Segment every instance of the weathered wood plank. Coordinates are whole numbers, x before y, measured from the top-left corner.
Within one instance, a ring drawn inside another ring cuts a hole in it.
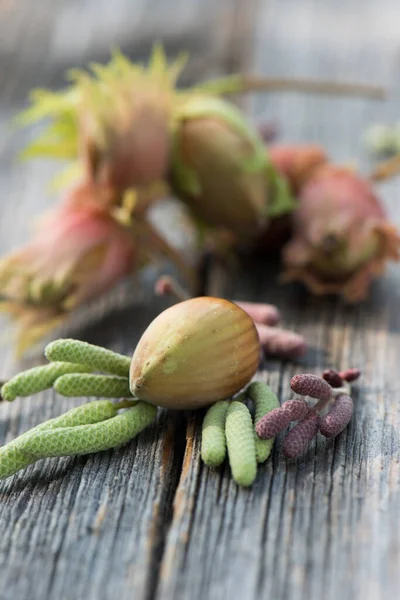
[[[154,597],[166,533],[171,516],[173,498],[181,470],[185,440],[184,414],[160,414],[159,422],[123,448],[87,457],[44,461],[0,484],[0,596],[6,600],[44,599],[58,597],[74,600],[85,597],[94,600],[116,596],[122,599],[149,599]],[[163,40],[172,57],[181,49],[189,49],[193,56],[188,77],[201,77],[224,70],[236,5],[227,0],[220,3],[198,0],[165,3],[159,0],[129,2],[121,0],[112,4],[90,0],[76,3],[45,0],[37,11],[28,0],[2,7],[2,35],[0,41],[1,86],[0,95],[0,123],[3,134],[0,143],[0,183],[2,190],[0,225],[0,250],[2,254],[20,245],[28,235],[30,221],[55,202],[47,186],[54,168],[50,163],[15,164],[15,156],[33,132],[16,132],[8,128],[10,117],[24,106],[27,91],[34,86],[61,86],[65,68],[108,58],[110,46],[117,44],[136,59],[146,58],[154,39]],[[154,272],[143,276],[141,293],[128,285],[76,318],[68,330],[69,334],[128,353],[132,351],[142,331],[167,302],[154,300],[149,293]],[[4,443],[43,420],[60,414],[79,401],[60,399],[50,392],[19,401],[11,405],[1,404],[0,443]],[[16,364],[7,343],[2,339],[0,378],[5,379],[24,366],[39,363],[42,359],[37,353],[23,364]]]
[[[395,268],[375,288],[369,301],[357,309],[346,309],[339,301],[311,300],[299,287],[278,288],[274,269],[257,264],[236,273],[235,281],[214,277],[209,291],[250,299],[264,299],[279,303],[287,324],[306,334],[315,348],[300,367],[268,360],[257,377],[267,379],[283,399],[287,399],[289,376],[306,367],[317,371],[330,364],[340,367],[359,360],[365,370],[356,399],[356,417],[348,430],[333,443],[320,439],[303,460],[288,465],[276,446],[272,459],[262,467],[252,491],[239,490],[231,480],[228,467],[216,472],[203,468],[199,458],[199,415],[190,418],[186,433],[183,415],[161,415],[159,426],[150,428],[125,448],[84,458],[46,461],[0,485],[0,596],[8,600],[62,597],[99,599],[117,595],[123,598],[257,598],[272,594],[278,599],[353,598],[358,596],[371,600],[397,591],[398,583],[399,538],[395,527],[400,501],[398,455],[397,359],[399,277]],[[15,14],[8,15],[6,33],[0,41],[2,76],[0,119],[2,126],[22,104],[26,90],[33,85],[61,84],[60,68],[106,57],[109,44],[116,42],[135,56],[145,56],[154,36],[166,40],[171,52],[189,45],[195,53],[189,76],[238,68],[246,62],[254,7],[238,2],[182,2],[166,3],[118,2],[118,11],[107,2],[46,2],[37,13],[27,12],[30,2],[24,0]],[[398,4],[387,0],[378,15],[375,3],[358,0],[340,6],[327,2],[261,2],[254,41],[254,71],[272,73],[370,80],[387,83],[394,72],[398,15]],[[395,101],[381,107],[364,101],[275,94],[253,101],[253,115],[261,121],[276,115],[286,140],[312,140],[324,143],[339,161],[361,155],[360,135],[367,123],[380,115],[397,116]],[[2,127],[0,179],[4,192],[0,222],[0,251],[9,250],[26,237],[28,219],[53,202],[42,190],[52,168],[49,164],[15,167],[11,159],[24,138]],[[116,295],[120,311],[97,324],[96,317],[109,310],[109,302],[100,303],[85,330],[78,328],[86,319],[76,320],[76,335],[130,353],[141,331],[161,306],[138,294],[128,305],[125,292]],[[65,411],[71,402],[47,394],[1,407],[0,436],[3,443],[34,424]],[[394,182],[383,187],[385,198],[399,224],[397,204],[398,185]],[[3,346],[1,375],[5,377],[18,368],[8,350]],[[16,39],[22,42],[16,55]]]
[[[347,431],[331,442],[320,436],[304,458],[290,464],[282,455],[278,440],[271,460],[261,467],[252,490],[240,490],[232,483],[227,466],[215,472],[201,467],[199,454],[199,429],[189,425],[185,462],[189,465],[182,473],[175,500],[174,512],[166,543],[157,597],[161,599],[201,598],[267,598],[299,600],[364,598],[374,600],[398,590],[399,535],[396,526],[400,494],[398,451],[400,416],[397,397],[400,382],[396,363],[400,350],[398,332],[398,302],[400,283],[398,267],[391,267],[386,278],[375,285],[369,300],[357,308],[347,308],[338,300],[312,299],[298,286],[277,287],[277,268],[263,266],[260,260],[237,271],[232,281],[217,267],[211,283],[213,293],[225,293],[239,299],[265,300],[279,304],[287,324],[307,336],[313,348],[299,366],[267,360],[256,377],[267,380],[283,401],[289,397],[289,378],[298,371],[361,365],[364,374],[355,394],[355,416]],[[386,84],[397,77],[395,58],[397,47],[394,22],[399,18],[400,8],[389,0],[378,14],[375,3],[362,1],[341,4],[312,0],[305,2],[263,2],[257,20],[254,50],[254,71],[286,75],[365,80]],[[284,140],[322,142],[337,161],[345,162],[364,155],[360,136],[372,120],[398,115],[398,103],[393,98],[382,106],[359,99],[336,99],[278,93],[253,100],[253,116],[261,121],[275,118],[281,127]],[[400,220],[397,198],[400,189],[397,181],[382,187],[385,202],[398,225]],[[361,13],[363,26],[357,26]]]

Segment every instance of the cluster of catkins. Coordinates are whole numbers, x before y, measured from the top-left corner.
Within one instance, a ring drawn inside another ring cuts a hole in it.
[[[66,397],[88,396],[103,398],[77,407],[58,417],[44,422],[26,432],[0,448],[0,479],[8,477],[43,458],[86,454],[106,450],[125,443],[132,439],[155,420],[157,413],[157,408],[145,402],[136,401],[130,392],[129,379],[130,357],[119,354],[102,347],[94,346],[78,340],[57,340],[46,347],[46,356],[49,361],[46,365],[35,367],[19,373],[1,386],[0,399],[12,402],[18,397],[27,397],[52,387],[56,392]],[[117,403],[105,398],[123,398]],[[119,413],[122,408],[125,412]]]
[[[340,373],[331,369],[324,371],[322,378],[312,374],[298,374],[291,379],[291,388],[295,393],[319,400],[315,405],[310,405],[302,398],[288,400],[281,405],[271,388],[263,382],[253,382],[233,400],[218,401],[209,408],[204,419],[202,429],[201,458],[208,467],[219,467],[228,456],[233,478],[239,485],[246,487],[253,483],[257,474],[257,465],[266,461],[271,453],[276,436],[294,422],[298,422],[285,436],[282,448],[285,455],[291,459],[301,456],[318,432],[328,438],[333,438],[343,431],[350,421],[353,413],[353,401],[349,395],[351,383],[360,377],[360,369],[348,369]],[[248,408],[247,401],[251,403],[253,411]]]
[[[251,383],[247,388],[232,400],[226,400],[218,401],[209,408],[203,421],[202,430],[201,456],[204,463],[209,467],[219,467],[228,455],[229,462],[233,478],[239,485],[247,487],[253,484],[257,474],[257,465],[266,461],[270,455],[274,442],[274,437],[265,441],[256,434],[258,423],[268,414],[279,406],[279,400],[267,384],[257,381]],[[248,399],[253,405],[254,419],[246,403]]]
[[[9,313],[19,327],[18,349],[22,352],[63,321],[71,311],[116,285],[120,280],[152,260],[166,257],[175,263],[190,286],[195,287],[197,271],[187,261],[187,257],[166,241],[151,221],[150,209],[155,202],[172,195],[180,202],[198,233],[199,246],[227,252],[242,248],[270,248],[274,240],[282,251],[283,279],[302,281],[314,294],[339,294],[352,303],[366,297],[372,278],[382,272],[388,259],[399,259],[400,238],[395,228],[388,222],[383,207],[369,181],[349,169],[332,164],[322,148],[312,145],[267,147],[260,135],[246,120],[241,111],[221,95],[246,90],[245,78],[237,77],[200,84],[188,89],[177,89],[176,82],[185,62],[183,56],[169,64],[160,46],[155,48],[147,66],[134,63],[117,51],[107,65],[92,64],[88,71],[73,71],[71,85],[60,93],[37,89],[31,94],[32,104],[18,119],[23,126],[47,119],[48,125],[24,152],[25,158],[48,157],[70,161],[68,172],[61,177],[66,189],[62,202],[42,220],[35,238],[21,249],[0,261],[0,309]],[[284,228],[289,239],[276,235]]]
[[[0,479],[8,477],[43,458],[86,454],[109,449],[127,442],[136,436],[156,419],[158,402],[151,399],[151,387],[140,398],[134,397],[131,383],[132,365],[135,359],[78,340],[60,339],[49,344],[45,351],[49,364],[29,369],[18,374],[2,385],[0,399],[12,402],[18,397],[26,397],[50,388],[66,397],[96,397],[103,398],[71,410],[65,414],[40,424],[0,448]],[[269,386],[259,381],[252,382],[234,398],[213,402],[206,412],[202,425],[201,458],[208,467],[219,467],[228,455],[233,478],[240,486],[251,486],[257,475],[257,465],[266,461],[270,455],[276,435],[294,421],[298,421],[284,439],[283,450],[290,459],[302,454],[319,430],[325,437],[334,437],[344,429],[352,417],[353,404],[349,394],[349,383],[357,379],[361,373],[357,368],[338,373],[332,370],[324,371],[323,378],[310,374],[300,374],[291,379],[291,388],[298,394],[318,399],[317,405],[309,406],[304,399],[289,400],[280,406],[278,398]],[[168,402],[164,399],[162,406],[176,408],[174,393]],[[199,406],[194,399],[187,398],[186,408]],[[105,398],[119,398],[119,402],[115,403]],[[329,405],[328,411],[322,416],[323,409]],[[139,362],[144,358],[139,352]],[[253,410],[246,405],[249,400]]]
[[[258,421],[256,428],[257,435],[263,439],[271,439],[289,426],[293,422],[298,422],[286,435],[283,442],[283,451],[288,458],[294,458],[303,454],[312,440],[319,432],[327,438],[332,438],[341,433],[351,420],[353,412],[353,402],[349,394],[349,388],[346,384],[356,380],[360,375],[360,371],[356,369],[349,369],[339,373],[333,370],[324,371],[322,378],[312,374],[300,374],[293,377],[290,384],[293,391],[302,396],[308,396],[319,401],[311,407],[302,397],[286,401],[282,406],[271,411]],[[321,417],[321,413],[329,406],[327,412]]]

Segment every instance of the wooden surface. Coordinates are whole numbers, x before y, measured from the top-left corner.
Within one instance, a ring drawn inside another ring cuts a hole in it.
[[[272,458],[262,466],[252,490],[237,489],[227,467],[214,472],[203,467],[199,458],[199,416],[161,413],[158,423],[124,448],[87,457],[44,461],[0,484],[0,596],[2,600],[109,600],[258,599],[325,600],[373,600],[398,596],[400,549],[398,518],[400,511],[399,435],[400,269],[392,265],[385,278],[375,285],[368,301],[356,308],[346,308],[340,301],[312,299],[298,286],[278,287],[275,268],[261,263],[245,266],[232,277],[214,267],[209,280],[209,292],[244,299],[272,301],[280,305],[287,325],[306,335],[312,347],[302,365],[266,360],[257,377],[268,380],[283,400],[288,397],[289,379],[296,371],[360,365],[364,374],[355,394],[356,414],[348,430],[332,442],[320,437],[303,459],[287,464],[276,444]],[[262,0],[255,2],[196,0],[134,0],[72,2],[43,0],[35,5],[28,0],[3,0],[0,4],[1,33],[0,40],[0,181],[1,185],[0,252],[8,251],[27,239],[29,220],[55,201],[45,188],[54,165],[43,163],[15,164],[15,154],[32,133],[15,132],[6,126],[11,116],[23,105],[27,90],[34,85],[60,85],[62,69],[94,59],[106,59],[109,46],[117,43],[134,58],[145,57],[154,38],[163,39],[171,55],[184,47],[193,52],[186,80],[247,67],[259,73],[369,81],[390,86],[391,97],[386,103],[295,94],[272,94],[255,98],[245,104],[256,121],[277,120],[284,140],[321,142],[338,162],[356,161],[367,169],[361,138],[365,127],[374,120],[398,119],[400,6],[396,0],[338,2],[334,0]],[[152,300],[146,284],[153,274],[147,273],[140,291],[123,288],[73,322],[69,334],[130,353],[146,325],[166,303]],[[64,412],[73,402],[48,393],[0,406],[0,439],[3,444],[40,421]],[[380,188],[393,220],[400,224],[399,183],[394,181]],[[7,343],[1,346],[0,378],[6,378],[24,365],[15,363]],[[39,353],[25,364],[40,363]]]

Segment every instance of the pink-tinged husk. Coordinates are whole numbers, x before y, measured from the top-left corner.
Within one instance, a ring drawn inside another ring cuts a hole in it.
[[[111,188],[105,185],[99,187],[88,178],[84,178],[70,185],[65,191],[62,198],[61,203],[67,213],[71,213],[79,214],[81,207],[97,205],[102,210],[109,209],[121,202],[121,195]]]
[[[93,114],[89,111],[83,113],[81,127],[81,151],[88,174],[96,184],[122,192],[131,187],[148,185],[163,178],[167,169],[169,146],[168,112],[166,103],[162,101],[162,92],[157,89],[137,92],[131,103],[127,97],[121,112],[114,114],[110,108],[109,118],[104,122],[93,122]]]
[[[107,291],[134,268],[136,254],[131,235],[97,202],[90,184],[82,182],[67,193],[64,201],[57,209],[43,217],[33,240],[23,248],[3,258],[0,263],[0,309],[10,314],[18,324],[17,349],[20,354],[54,327],[62,322],[71,310]],[[85,201],[74,201],[84,196]]]
[[[259,363],[260,347],[257,333],[252,318],[234,303],[219,298],[207,297],[198,297],[176,304],[163,312],[151,323],[139,341],[132,359],[130,373],[130,386],[133,395],[150,403],[168,408],[181,409],[195,409],[209,405],[218,400],[230,397],[240,390],[253,376]]]
[[[315,171],[315,170],[328,162],[328,157],[322,147],[314,144],[292,145],[277,144],[268,147],[268,155],[273,165],[289,183],[293,191],[297,193]]]
[[[73,75],[75,82],[74,90],[79,99],[77,104],[79,128],[80,149],[86,169],[86,176],[90,177],[94,183],[115,189],[119,193],[133,187],[147,186],[164,178],[168,165],[170,145],[170,129],[171,113],[176,94],[175,89],[176,79],[183,65],[182,56],[169,66],[161,47],[155,46],[147,66],[132,63],[119,52],[114,52],[108,65],[91,65],[89,72],[85,71],[75,71]]]
[[[399,260],[400,236],[394,225],[387,221],[384,210],[370,183],[348,169],[328,165],[317,169],[313,176],[305,184],[299,196],[299,206],[294,215],[294,232],[292,240],[284,247],[283,260],[286,269],[282,278],[286,281],[300,280],[315,294],[340,294],[347,302],[358,302],[366,297],[372,278],[383,273],[387,260]]]
[[[291,191],[294,195],[298,194],[300,189],[316,170],[327,163],[328,158],[325,152],[321,146],[313,144],[295,145],[276,144],[268,147],[267,155],[272,165],[287,183]],[[280,216],[271,218],[266,227],[256,239],[255,250],[270,254],[280,252],[285,243],[289,241],[293,228],[292,213],[296,207],[294,203],[292,210]]]

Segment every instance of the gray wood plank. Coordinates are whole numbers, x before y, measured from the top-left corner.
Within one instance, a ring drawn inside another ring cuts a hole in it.
[[[320,440],[298,464],[287,464],[277,446],[271,461],[263,466],[252,491],[239,490],[231,480],[228,468],[214,472],[203,468],[199,459],[199,416],[190,417],[187,430],[183,415],[160,415],[160,423],[123,449],[84,458],[46,461],[0,485],[0,595],[6,599],[47,598],[160,598],[257,598],[273,594],[277,598],[362,597],[374,600],[397,589],[399,545],[396,528],[399,500],[397,377],[399,277],[395,267],[375,288],[369,301],[359,308],[349,310],[336,301],[311,299],[299,287],[278,288],[275,269],[258,263],[237,273],[234,281],[217,269],[209,291],[279,303],[287,323],[307,335],[314,348],[301,366],[266,361],[260,373],[286,400],[290,375],[306,368],[318,370],[328,365],[343,366],[356,359],[366,368],[356,396],[356,416],[350,428],[332,444]],[[107,56],[107,46],[115,41],[136,56],[144,56],[154,36],[165,38],[171,51],[189,45],[194,52],[189,78],[245,65],[251,40],[252,6],[249,13],[240,2],[175,2],[175,12],[161,2],[120,2],[114,12],[108,2],[41,3],[44,12],[27,13],[30,3],[25,0],[19,13],[8,15],[7,33],[0,44],[2,75],[0,118],[2,126],[21,104],[30,85],[61,84],[60,68]],[[254,71],[276,74],[365,79],[386,84],[395,73],[397,3],[387,0],[379,13],[373,1],[339,4],[314,0],[275,2],[261,3],[254,40]],[[396,95],[384,106],[357,100],[334,99],[297,95],[273,94],[251,102],[254,119],[278,118],[286,140],[324,142],[336,159],[346,161],[361,155],[360,136],[366,124],[377,117],[397,117]],[[0,223],[0,251],[7,251],[25,239],[28,219],[52,204],[52,197],[42,192],[53,166],[45,163],[16,167],[12,160],[24,137],[2,127],[0,176],[3,192]],[[129,289],[116,292],[112,305],[106,300],[76,321],[74,335],[129,353],[145,326],[162,306]],[[0,435],[4,442],[46,418],[62,413],[72,404],[49,393],[1,408]],[[392,182],[382,187],[386,203],[399,224],[397,205],[398,183]],[[19,367],[3,343],[0,375],[7,377]],[[22,50],[16,55],[16,40],[23,38]],[[108,315],[98,327],[98,320],[104,313]],[[71,30],[76,43],[68,44]]]
[[[190,598],[237,599],[274,598],[278,600],[355,599],[375,600],[398,592],[399,534],[396,526],[400,496],[399,463],[399,436],[400,414],[397,397],[400,381],[396,366],[400,349],[398,331],[399,267],[392,266],[384,279],[376,283],[368,300],[356,308],[347,308],[339,300],[310,298],[300,286],[277,286],[277,267],[258,260],[239,269],[230,279],[217,264],[211,283],[212,293],[224,293],[238,299],[264,300],[278,304],[283,313],[285,324],[304,334],[313,348],[299,365],[266,360],[256,377],[267,380],[283,401],[289,397],[289,379],[294,373],[311,370],[317,373],[326,367],[362,366],[363,376],[355,391],[355,415],[349,428],[332,442],[320,437],[302,460],[286,462],[277,443],[271,460],[261,467],[252,490],[240,490],[231,482],[228,466],[212,472],[201,465],[199,453],[199,427],[189,423],[185,462],[175,499],[174,512],[166,543],[157,597],[163,600]],[[361,141],[363,131],[371,121],[398,116],[397,25],[400,14],[398,3],[388,1],[378,10],[374,2],[355,0],[345,3],[288,0],[261,2],[254,39],[254,71],[261,73],[367,81],[386,85],[394,81],[391,99],[383,105],[363,100],[277,93],[255,98],[250,104],[254,119],[264,121],[273,118],[280,124],[284,141],[322,143],[338,162],[359,161],[364,169],[368,167]],[[399,181],[393,181],[379,188],[394,222],[400,223],[398,203]]]
[[[113,597],[143,599],[154,598],[166,533],[172,513],[172,503],[184,456],[186,427],[184,415],[162,413],[157,424],[123,448],[87,457],[44,461],[0,484],[0,597],[6,600],[30,600],[60,597],[73,600],[80,598],[99,600]],[[231,53],[229,40],[237,6],[228,0],[218,3],[200,0],[176,0],[172,3],[117,0],[113,3],[89,0],[74,2],[45,0],[33,10],[30,0],[22,0],[6,9],[2,4],[2,35],[0,39],[0,124],[3,135],[0,141],[0,184],[2,191],[0,221],[0,250],[2,254],[15,248],[27,239],[30,222],[41,212],[50,208],[56,200],[46,187],[54,169],[53,163],[17,164],[16,155],[33,133],[12,130],[8,126],[9,119],[24,105],[27,91],[34,86],[61,86],[65,68],[107,58],[110,46],[117,44],[136,59],[146,58],[155,38],[163,41],[172,57],[181,49],[191,50],[192,58],[186,78],[198,78],[224,70],[227,53]],[[156,269],[149,269],[138,282],[127,284],[76,317],[64,332],[130,354],[146,325],[169,303],[152,298],[150,292]],[[61,399],[49,391],[40,395],[0,407],[0,444],[5,443],[43,420],[60,414],[81,401]],[[24,367],[43,362],[40,353],[35,353],[22,363],[15,363],[9,339],[0,339],[0,378],[5,379]],[[0,324],[2,335],[6,322],[2,318]],[[172,233],[179,242],[183,236]]]

